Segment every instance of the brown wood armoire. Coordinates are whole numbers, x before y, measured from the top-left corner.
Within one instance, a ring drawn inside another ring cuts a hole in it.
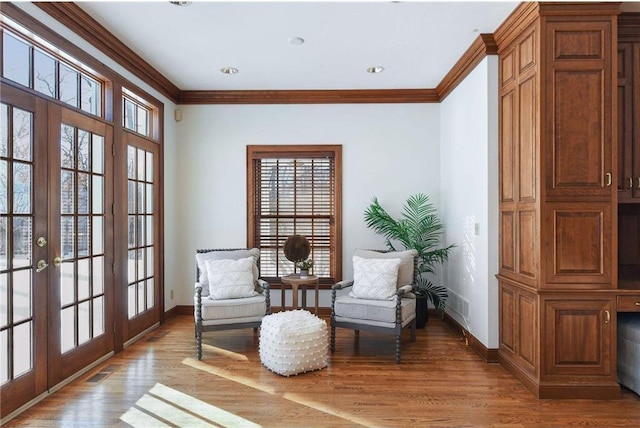
[[[616,315],[626,307],[640,311],[640,289],[638,285],[638,245],[640,214],[637,203],[625,220],[629,238],[618,238],[618,192],[622,179],[618,149],[620,91],[630,94],[623,102],[640,104],[637,68],[627,70],[636,80],[628,86],[620,86],[618,43],[619,3],[544,3],[521,3],[494,35],[499,53],[500,165],[500,255],[499,267],[500,331],[499,358],[502,364],[517,377],[539,398],[616,398],[621,395],[616,372]],[[637,145],[623,161],[640,169],[637,116],[639,106],[633,105],[627,126],[628,139]],[[618,242],[629,241],[620,251],[636,251],[623,257],[631,267],[623,269],[630,280],[618,282]],[[640,54],[637,44],[623,45],[623,52],[634,52],[625,61],[638,67]],[[628,174],[640,178],[637,168]],[[640,196],[635,187],[628,193]]]

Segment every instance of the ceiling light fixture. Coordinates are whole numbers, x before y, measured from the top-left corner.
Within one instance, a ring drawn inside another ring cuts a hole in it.
[[[380,73],[385,70],[384,69],[382,66],[374,66],[367,68],[366,72],[374,74]]]
[[[300,45],[304,43],[305,41],[303,38],[299,37],[291,37],[293,38],[289,38],[289,43],[293,45]]]
[[[222,72],[222,73],[231,75],[236,74],[240,71],[236,68],[232,67],[224,67],[219,70]]]
[[[190,5],[193,3],[190,1],[170,1],[171,4],[180,7],[185,7]]]

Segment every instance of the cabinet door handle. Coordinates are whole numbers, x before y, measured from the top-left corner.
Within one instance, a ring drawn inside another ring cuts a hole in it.
[[[603,311],[605,312],[605,324],[608,324],[610,322],[611,316],[609,311],[607,310]]]
[[[640,302],[635,302],[635,306],[639,306],[640,308]]]
[[[633,188],[633,178],[631,177],[629,177],[628,180],[629,183],[628,188],[631,189]]]
[[[605,183],[606,187],[610,187],[612,184],[612,174],[609,172],[608,171],[605,175],[606,181],[605,179]]]
[[[640,189],[640,177],[638,177],[637,180],[637,188]]]

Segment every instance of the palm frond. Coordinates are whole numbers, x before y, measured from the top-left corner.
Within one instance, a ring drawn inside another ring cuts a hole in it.
[[[451,253],[455,245],[439,248],[444,227],[437,214],[436,208],[431,204],[427,195],[419,193],[409,197],[403,207],[400,219],[396,220],[388,214],[380,204],[375,196],[371,204],[365,211],[365,219],[367,226],[385,238],[386,244],[390,250],[396,250],[394,243],[396,242],[406,249],[414,249],[418,251],[418,271],[420,275],[418,279],[418,288],[425,289],[425,294],[432,302],[442,317],[443,316],[448,295],[446,287],[434,285],[426,279],[425,274],[434,274],[437,265],[445,262]]]

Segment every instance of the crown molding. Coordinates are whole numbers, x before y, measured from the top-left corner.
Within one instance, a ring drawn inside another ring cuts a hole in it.
[[[501,46],[508,46],[528,27],[536,20],[539,14],[539,2],[521,2],[516,8],[503,22],[496,30],[493,34],[494,35],[494,39],[498,46],[498,53],[501,53]]]
[[[34,2],[35,5],[64,25],[129,71],[175,102],[179,98],[180,89],[148,63],[99,23],[73,2]]]
[[[635,41],[640,39],[640,12],[627,12],[619,15],[618,18],[618,37],[619,41]]]
[[[438,93],[433,89],[380,89],[378,90],[249,90],[227,91],[182,91],[178,100],[178,104],[332,104],[385,103],[439,103]]]
[[[492,34],[480,34],[439,84],[436,89],[440,101],[443,101],[469,74],[487,55],[497,55],[497,45]]]
[[[491,34],[481,34],[472,44],[436,88],[398,89],[330,90],[241,90],[235,91],[181,90],[163,75],[73,2],[35,2],[34,4],[74,32],[129,71],[178,104],[342,104],[375,103],[439,103],[454,90],[485,56],[497,54],[498,45]],[[523,3],[517,10],[522,8],[527,9],[533,3]]]

